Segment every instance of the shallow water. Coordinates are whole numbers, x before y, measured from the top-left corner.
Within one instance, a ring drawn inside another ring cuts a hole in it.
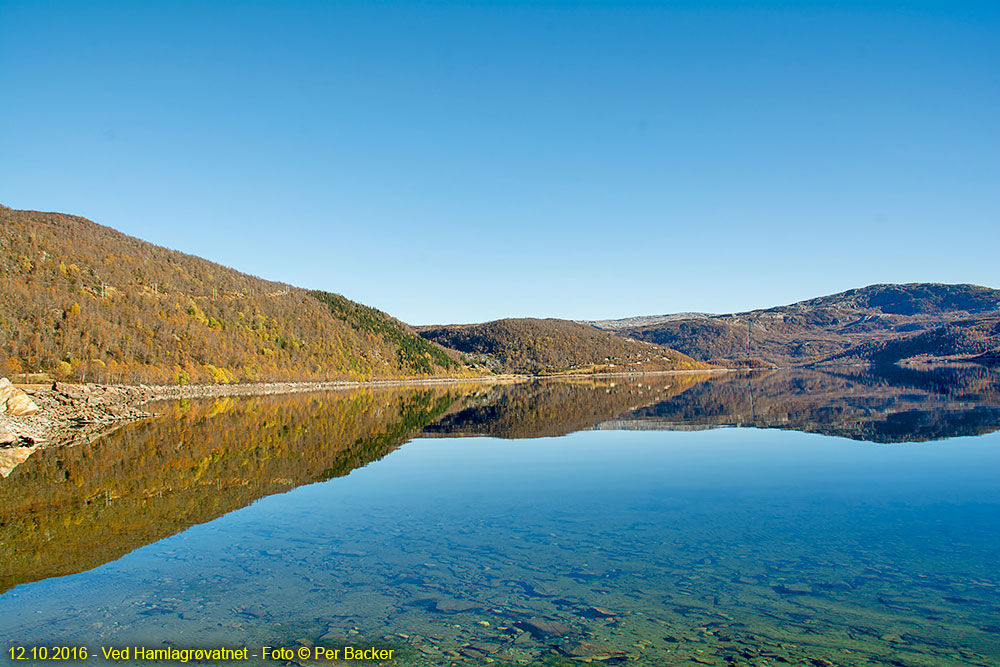
[[[123,556],[84,572],[18,585],[0,596],[0,617],[10,646],[50,645],[219,647],[308,646],[380,646],[395,651],[389,664],[577,664],[580,660],[630,664],[1000,665],[1000,584],[994,557],[1000,547],[1000,436],[992,377],[947,384],[781,374],[767,378],[613,381],[343,394],[179,406],[158,421],[124,430],[103,445],[144,463],[107,478],[132,480],[98,502],[103,482],[77,480],[100,449],[60,463],[40,458],[22,471],[21,496],[37,486],[34,519],[55,540],[86,542],[85,536],[59,525],[118,527]],[[90,502],[54,489],[56,470],[70,470]],[[50,562],[80,559],[80,551],[37,548]],[[888,445],[827,435],[823,431],[900,443]],[[664,430],[751,423],[758,428]],[[745,404],[747,381],[755,392],[752,412]],[[908,443],[898,424],[912,424],[911,439]],[[501,437],[445,437],[480,433]]]

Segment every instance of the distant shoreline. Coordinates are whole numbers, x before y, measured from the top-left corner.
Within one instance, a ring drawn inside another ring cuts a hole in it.
[[[152,395],[141,403],[184,398],[207,398],[227,396],[245,396],[270,395],[367,388],[411,387],[456,384],[467,382],[502,384],[551,379],[638,377],[656,375],[726,373],[744,369],[715,368],[711,369],[687,369],[638,372],[594,373],[572,373],[541,375],[510,374],[487,376],[424,378],[411,378],[359,381],[287,382],[198,385],[141,385],[127,387],[149,391]]]

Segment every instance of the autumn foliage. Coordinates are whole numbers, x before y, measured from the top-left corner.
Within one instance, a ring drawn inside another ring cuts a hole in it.
[[[119,383],[226,383],[251,381],[363,379],[434,375],[461,370],[461,366],[439,347],[419,338],[404,324],[375,309],[359,305],[343,297],[263,280],[197,257],[159,247],[72,215],[0,209],[0,375],[43,371],[59,379]]]
[[[672,349],[651,343],[622,337],[586,324],[558,319],[517,318],[500,320],[478,324],[419,327],[419,332],[423,337],[447,347],[468,354],[471,362],[511,373],[546,374],[581,372],[650,372],[668,370],[704,369],[708,366]]]

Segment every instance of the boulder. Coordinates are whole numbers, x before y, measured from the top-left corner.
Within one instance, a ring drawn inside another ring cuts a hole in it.
[[[24,416],[33,414],[38,411],[37,405],[21,390],[13,386],[8,378],[0,378],[0,414],[7,414],[13,416]]]
[[[36,413],[39,409],[37,405],[24,393],[18,390],[18,394],[7,400],[6,407],[7,413],[12,416],[26,416]]]

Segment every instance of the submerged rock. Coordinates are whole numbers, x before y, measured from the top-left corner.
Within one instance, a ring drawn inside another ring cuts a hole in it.
[[[555,637],[563,637],[572,634],[572,630],[567,626],[558,621],[539,618],[532,618],[515,623],[517,626],[530,633],[537,638],[544,639]]]
[[[471,601],[448,598],[444,598],[433,601],[430,605],[430,609],[440,613],[457,613],[475,610],[479,610],[483,609],[483,605]]]
[[[519,586],[520,586],[529,597],[544,598],[555,597],[558,593],[549,586],[544,583],[535,581],[525,581],[523,582],[514,582]]]
[[[771,588],[777,593],[785,595],[808,595],[813,593],[813,589],[808,585],[800,583],[793,583],[791,584],[782,584],[772,585]]]
[[[468,648],[480,652],[485,655],[491,655],[501,651],[502,645],[496,642],[484,641],[478,641],[467,644],[465,648]]]
[[[582,611],[582,615],[591,618],[614,618],[619,616],[614,612],[601,607],[594,606],[590,606]]]
[[[626,652],[609,646],[585,641],[570,641],[560,644],[556,649],[565,656],[575,658],[588,658],[600,661],[622,656],[626,655]]]

